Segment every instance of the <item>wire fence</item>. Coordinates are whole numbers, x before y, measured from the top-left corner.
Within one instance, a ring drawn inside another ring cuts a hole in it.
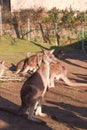
[[[87,28],[86,24],[85,26],[78,25],[80,26],[74,26],[68,27],[70,26],[66,27],[61,25],[61,26],[56,25],[55,27],[53,26],[43,26],[41,23],[41,26],[36,26],[38,25],[31,26],[30,20],[28,18],[28,23],[23,25],[20,25],[20,26],[16,24],[15,26],[7,24],[3,25],[3,35],[9,35],[11,37],[15,38],[17,37],[22,39],[26,39],[30,41],[31,40],[42,42],[46,42],[51,44],[54,43],[55,43],[55,45],[63,46],[69,44],[76,43],[74,42],[82,41],[84,45],[84,42],[84,40],[86,44],[87,42]],[[84,47],[83,45],[83,50],[84,48]]]

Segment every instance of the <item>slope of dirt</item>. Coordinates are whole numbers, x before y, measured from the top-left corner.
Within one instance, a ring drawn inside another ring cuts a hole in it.
[[[69,87],[66,85],[65,85],[63,81],[59,81],[58,83],[56,80],[55,85],[56,86],[55,88],[51,88],[46,94],[45,98],[43,102],[43,112],[47,113],[50,116],[46,117],[42,118],[43,117],[37,117],[46,122],[46,124],[37,124],[29,121],[25,118],[23,117],[19,117],[15,115],[13,115],[9,113],[0,111],[0,129],[3,130],[36,130],[34,129],[43,130],[87,130],[87,87],[82,87],[78,86],[74,87]],[[78,51],[77,53],[75,50],[74,54],[72,51],[70,54],[68,52],[66,59],[63,61],[61,61],[64,66],[68,69],[68,77],[74,82],[80,82],[87,83],[87,52]],[[20,90],[22,86],[23,82],[12,82],[8,81],[10,82],[0,82],[0,106],[8,107],[12,107],[16,109],[19,108],[20,102],[21,104],[20,97]]]

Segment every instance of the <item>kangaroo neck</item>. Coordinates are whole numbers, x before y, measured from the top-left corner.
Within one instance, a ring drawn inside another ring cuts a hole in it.
[[[42,63],[38,71],[40,74],[41,75],[46,79],[48,80],[49,78],[50,69],[49,68],[49,62],[42,62]]]
[[[42,92],[42,96],[43,98],[46,92],[49,81],[49,77],[50,71],[49,66],[49,62],[44,63],[46,62],[42,62],[42,63],[39,70],[38,71],[38,72],[42,78],[42,79],[44,86],[44,91]]]

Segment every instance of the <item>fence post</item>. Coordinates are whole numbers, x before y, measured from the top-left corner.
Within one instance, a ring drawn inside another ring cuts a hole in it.
[[[28,41],[30,41],[30,19],[28,17]]]
[[[57,23],[55,23],[55,31],[56,43],[56,47],[58,45],[57,42],[57,35],[56,37],[57,31]]]
[[[85,47],[84,49],[84,27],[82,27],[82,49],[84,52]]]
[[[3,0],[1,0],[0,4],[1,2],[0,7],[0,34],[2,37],[2,12]]]

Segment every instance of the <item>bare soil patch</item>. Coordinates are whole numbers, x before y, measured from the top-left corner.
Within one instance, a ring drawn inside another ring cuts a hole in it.
[[[78,86],[74,87],[69,87],[66,85],[65,85],[63,81],[58,81],[60,82],[55,81],[56,88],[52,88],[48,91],[47,92],[45,98],[43,102],[43,112],[47,113],[50,116],[46,117],[42,118],[43,117],[37,117],[39,118],[46,122],[46,124],[37,124],[29,121],[25,118],[23,117],[19,117],[15,115],[13,115],[9,113],[0,111],[0,129],[3,130],[36,130],[34,129],[43,130],[87,130],[87,87],[82,87]],[[69,53],[66,54],[66,57],[64,61],[60,61],[67,67],[68,71],[68,77],[74,82],[80,82],[87,83],[87,52],[78,51],[74,51],[74,54],[73,52]],[[22,86],[23,82],[0,82],[0,106],[8,107],[12,107],[16,109],[19,108],[20,102],[20,90]]]

